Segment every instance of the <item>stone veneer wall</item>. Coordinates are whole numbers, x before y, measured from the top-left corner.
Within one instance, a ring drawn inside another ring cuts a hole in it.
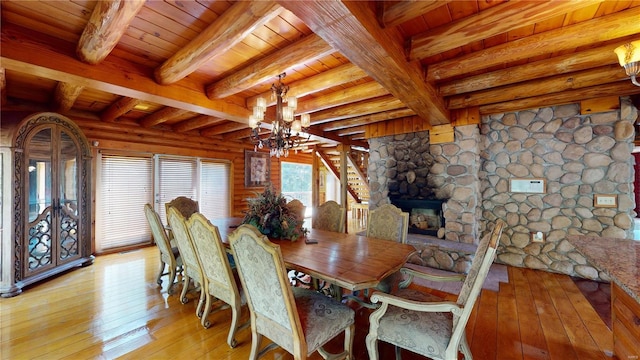
[[[626,97],[621,100],[621,110],[589,115],[580,115],[579,106],[575,104],[488,116],[483,118],[482,129],[485,149],[482,154],[482,218],[489,221],[500,218],[506,221],[508,225],[498,250],[498,261],[511,265],[546,270],[593,279],[608,280],[607,276],[588,263],[566,239],[567,235],[577,234],[607,237],[631,238],[635,203],[633,196],[633,158],[631,154],[634,136],[633,124],[637,117],[637,111]],[[510,178],[543,178],[547,181],[545,194],[509,193]],[[593,207],[594,194],[616,194],[618,201],[618,208]],[[542,231],[547,236],[544,242],[531,242],[530,232]]]
[[[370,209],[388,202],[389,186],[395,176],[402,178],[410,169],[427,178],[426,183],[437,187],[436,195],[451,199],[445,204],[446,233],[444,239],[465,243],[476,243],[480,236],[488,232],[487,223],[499,218],[507,222],[498,251],[497,261],[514,266],[540,269],[593,279],[609,281],[608,277],[586,261],[565,238],[569,235],[578,234],[608,237],[631,238],[635,204],[633,196],[633,124],[638,117],[638,111],[626,97],[621,99],[621,110],[580,116],[578,104],[536,109],[512,113],[483,116],[481,130],[472,125],[455,128],[455,143],[429,145],[427,133],[408,134],[370,139],[370,154],[369,169],[371,196]],[[509,178],[546,178],[546,194],[509,193]],[[593,194],[616,194],[618,201],[618,208],[593,208]],[[530,232],[542,231],[547,238],[541,243],[531,243]]]

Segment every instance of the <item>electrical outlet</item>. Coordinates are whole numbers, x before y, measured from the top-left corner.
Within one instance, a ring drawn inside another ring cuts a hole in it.
[[[615,195],[609,195],[598,194],[594,195],[594,207],[616,207],[617,205],[617,196]]]
[[[545,236],[543,232],[537,231],[539,232],[531,232],[531,241],[534,242],[544,242],[545,238]]]

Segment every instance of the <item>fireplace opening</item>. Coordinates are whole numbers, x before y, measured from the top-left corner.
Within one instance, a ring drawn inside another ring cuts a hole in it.
[[[410,233],[437,236],[438,230],[444,226],[444,220],[442,206],[446,200],[416,199],[407,199],[394,198],[390,199],[391,203],[409,214],[409,223],[408,232]]]

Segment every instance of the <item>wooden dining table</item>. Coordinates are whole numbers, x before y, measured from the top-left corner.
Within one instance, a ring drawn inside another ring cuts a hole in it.
[[[411,245],[353,234],[340,233],[315,229],[310,229],[306,237],[318,242],[313,244],[307,244],[303,238],[296,241],[271,239],[273,243],[278,244],[287,268],[305,273],[346,290],[353,291],[375,288],[381,280],[400,269],[416,249]],[[210,221],[213,225],[217,226],[224,243],[228,246],[228,234],[234,231],[237,226],[241,224],[242,218],[224,218]]]

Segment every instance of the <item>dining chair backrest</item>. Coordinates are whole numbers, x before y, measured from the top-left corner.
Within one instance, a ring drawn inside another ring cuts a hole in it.
[[[301,223],[304,219],[306,208],[306,207],[301,201],[297,199],[294,199],[288,202],[284,205],[288,208],[291,213],[295,215],[296,219]]]
[[[505,225],[503,220],[497,219],[491,232],[481,239],[475,254],[472,260],[471,265],[463,283],[456,302],[461,306],[465,306],[465,310],[461,317],[469,316],[476,299],[479,295],[485,279],[495,258],[498,243]]]
[[[435,360],[457,360],[459,351],[463,353],[465,360],[472,357],[470,348],[466,339],[465,328],[496,255],[496,251],[505,223],[501,220],[497,220],[491,233],[482,238],[472,262],[470,270],[466,276],[456,302],[449,302],[432,295],[409,289],[399,291],[393,295],[376,292],[370,297],[373,303],[380,302],[380,307],[370,315],[370,328],[366,340],[370,360],[378,360],[377,341],[381,340],[396,346],[396,356],[400,352],[399,347]]]
[[[322,346],[329,340],[345,331],[345,354],[349,356],[353,338],[354,314],[353,310],[337,301],[312,290],[290,286],[284,261],[279,246],[274,244],[255,227],[249,224],[245,224],[238,227],[229,237],[230,244],[247,299],[251,315],[252,346],[249,359],[257,359],[262,336],[264,336],[293,355],[295,359],[304,359]]]
[[[172,294],[172,287],[176,277],[176,275],[182,265],[182,261],[177,248],[172,248],[167,234],[159,215],[150,204],[145,204],[144,209],[147,220],[151,230],[154,241],[160,252],[161,265],[157,280],[158,285],[162,283],[161,277],[165,275],[164,270],[167,266],[169,273],[169,279],[168,292]]]
[[[345,208],[340,206],[336,201],[329,200],[318,207],[312,220],[312,228],[323,230],[344,233],[345,231]]]
[[[199,211],[199,203],[196,201],[184,196],[178,196],[169,202],[165,203],[165,210],[168,218],[169,207],[175,207],[186,220],[193,214]]]
[[[200,213],[194,213],[186,223],[198,257],[202,268],[206,300],[205,309],[201,319],[204,327],[208,328],[210,324],[207,318],[211,309],[212,297],[219,299],[230,306],[232,310],[232,321],[228,338],[228,343],[231,347],[235,347],[236,343],[234,336],[238,323],[241,305],[241,292],[237,285],[234,274],[227,257],[227,252],[220,236],[218,228],[210,223],[208,219]]]
[[[371,237],[399,242],[402,243],[406,243],[408,231],[409,214],[392,204],[384,204],[373,210],[369,214],[366,233],[366,237]]]
[[[185,219],[181,213],[175,207],[169,207],[168,212],[168,221],[173,233],[177,245],[183,260],[184,273],[183,288],[181,298],[184,304],[187,300],[186,295],[191,279],[203,286],[203,278],[201,266],[194,247],[193,242],[187,228]],[[201,297],[197,312],[199,315],[203,300],[202,295],[205,287],[201,286]]]

